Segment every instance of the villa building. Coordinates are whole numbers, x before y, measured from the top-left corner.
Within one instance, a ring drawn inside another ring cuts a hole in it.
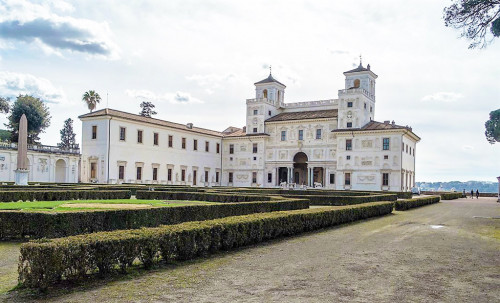
[[[407,126],[402,126],[389,121],[379,122],[374,121],[376,73],[361,64],[355,69],[345,72],[345,88],[338,91],[338,99],[291,103],[285,103],[285,85],[276,80],[271,74],[265,79],[255,83],[255,98],[246,100],[247,113],[245,127],[229,127],[221,132],[195,127],[190,123],[185,125],[109,109],[105,109],[79,116],[82,121],[82,145],[81,176],[82,182],[123,183],[180,184],[198,186],[315,187],[343,190],[410,190],[415,184],[415,162],[416,144],[421,139]]]

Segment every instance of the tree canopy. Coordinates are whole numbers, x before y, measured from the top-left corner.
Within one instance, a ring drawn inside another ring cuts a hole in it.
[[[500,37],[500,0],[455,0],[455,2],[444,10],[443,18],[446,26],[447,26],[462,30],[461,36],[472,41],[468,48],[484,48],[496,37]]]
[[[44,132],[45,129],[50,126],[50,122],[51,116],[48,108],[42,100],[29,95],[19,95],[16,99],[11,108],[8,118],[9,123],[5,124],[11,132],[11,138],[12,142],[17,142],[18,140],[19,121],[22,115],[25,114],[28,122],[28,143],[33,144],[38,143],[40,133]]]
[[[88,90],[90,91],[85,92],[82,97],[82,101],[83,101],[87,104],[88,108],[90,111],[91,113],[96,107],[98,102],[99,104],[101,100],[101,99],[100,95],[93,90]]]
[[[485,124],[486,131],[485,132],[486,138],[490,144],[494,144],[496,142],[500,142],[500,109],[493,111],[489,114],[490,118]]]
[[[142,109],[140,113],[138,113],[142,116],[147,117],[151,117],[152,115],[156,115],[157,113],[158,112],[154,111],[155,105],[151,102],[149,102],[145,101],[141,103],[140,106]]]
[[[59,147],[63,149],[67,149],[74,148],[76,144],[75,140],[76,134],[74,133],[73,126],[73,121],[70,117],[68,119],[64,121],[64,125],[60,132],[61,137],[61,141],[58,145]]]
[[[8,113],[10,109],[10,103],[9,105],[10,99],[11,98],[6,98],[0,97],[0,113]]]

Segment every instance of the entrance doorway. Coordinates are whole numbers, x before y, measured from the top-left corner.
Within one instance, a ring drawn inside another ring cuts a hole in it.
[[[63,183],[66,182],[66,162],[62,159],[60,159],[56,161],[55,170],[55,182],[59,183]]]
[[[308,158],[306,154],[302,152],[300,152],[295,155],[293,160],[294,164],[294,182],[299,185],[307,185],[308,183],[308,172],[307,174],[308,168],[307,170],[308,165],[307,164]]]
[[[280,167],[278,173],[279,179],[279,183],[277,184],[281,184],[283,182],[288,182],[288,168],[286,167]]]

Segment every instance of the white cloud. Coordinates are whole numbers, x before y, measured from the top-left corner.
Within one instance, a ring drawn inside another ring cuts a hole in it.
[[[189,76],[185,76],[187,80],[196,82],[199,86],[204,88],[207,94],[213,94],[216,90],[221,88],[228,84],[235,81],[237,77],[235,74],[230,73],[223,75],[213,74],[201,75],[197,74]]]
[[[467,151],[475,150],[474,149],[474,147],[470,145],[463,145],[462,148],[462,150]]]
[[[4,71],[0,71],[0,96],[15,97],[21,94],[25,94],[32,95],[39,98],[48,103],[63,103],[67,101],[65,94],[63,90],[54,86],[48,79],[34,76],[30,74],[26,74]]]
[[[422,97],[421,101],[426,101],[445,102],[454,102],[464,97],[463,95],[459,93],[447,92],[436,92],[436,93]]]
[[[163,102],[168,102],[174,104],[198,104],[205,102],[201,100],[190,95],[190,93],[178,91],[174,93],[157,94],[148,90],[132,90],[128,89],[124,92],[129,96],[138,99],[143,100]]]

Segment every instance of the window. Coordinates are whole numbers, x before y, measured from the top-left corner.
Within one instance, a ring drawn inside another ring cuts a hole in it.
[[[253,128],[253,133],[257,133],[258,131],[258,129],[257,128]]]
[[[257,157],[253,157],[253,160],[256,161],[257,159]]]
[[[320,129],[316,129],[316,139],[321,139],[322,135],[322,130]]]
[[[268,115],[271,116],[271,111],[268,111]]]
[[[172,169],[170,168],[168,168],[167,173],[167,179],[168,181],[172,181]]]
[[[263,92],[263,98],[267,98],[268,97],[267,94],[267,89],[264,89]]]
[[[216,153],[219,154],[220,152],[220,143],[216,143]]]
[[[234,154],[234,144],[230,144],[229,147],[229,154]]]
[[[230,171],[228,175],[229,183],[233,183],[233,173],[231,172]]]
[[[136,178],[137,180],[141,180],[142,178],[142,167],[137,167],[136,170]]]
[[[364,103],[364,109],[367,109],[367,103]]]
[[[402,143],[402,150],[404,153],[405,149],[405,143]]]
[[[186,138],[182,138],[182,149],[186,149]]]
[[[347,102],[347,106],[348,108],[352,108],[353,106],[353,102]]]
[[[197,145],[198,141],[197,139],[193,139],[193,150],[196,151],[198,150],[198,143]]]
[[[168,147],[173,147],[173,137],[174,136],[170,135],[168,137]]]
[[[330,174],[330,184],[335,184],[335,174]]]
[[[143,143],[143,132],[142,130],[138,130],[137,135],[137,143]]]
[[[209,141],[205,141],[205,151],[208,152],[209,152]]]
[[[219,172],[216,172],[216,183],[220,182],[219,181]]]
[[[352,150],[352,139],[346,139],[346,150]]]
[[[347,122],[347,128],[351,128],[352,126],[352,122]]]
[[[272,183],[272,173],[268,173],[267,180],[268,183]]]
[[[388,155],[384,155],[384,160],[388,160]]]
[[[254,109],[253,111],[253,115],[258,115],[258,110]]]
[[[253,184],[257,183],[257,172],[252,172],[252,183],[255,183]]]
[[[185,182],[185,178],[186,174],[184,173],[186,173],[185,169],[182,169],[181,172],[181,181],[184,182]]]
[[[120,127],[120,141],[125,141],[126,135],[126,128],[124,127]]]
[[[383,138],[383,150],[389,150],[390,148],[390,138]]]
[[[157,176],[158,178],[158,169],[157,167],[153,167],[153,181],[157,181],[158,180]]]
[[[410,146],[409,151],[410,156],[412,153],[412,148]]]
[[[154,141],[154,145],[159,145],[159,133],[156,133],[155,131],[153,141]]]
[[[351,158],[350,154],[349,156],[348,154],[346,157],[346,160],[350,160]]]
[[[257,143],[253,143],[253,153],[257,153],[258,151],[258,144]]]
[[[208,181],[209,177],[209,172],[207,171],[205,171],[205,174],[204,179],[205,183],[206,183],[210,182]]]
[[[344,184],[346,185],[350,185],[351,183],[351,178],[350,173],[345,173],[345,178],[344,182],[345,180]]]
[[[286,141],[286,131],[281,131],[281,141]]]
[[[298,140],[303,140],[303,130],[299,130],[298,133]]]
[[[193,185],[197,185],[197,170],[193,170]]]
[[[408,153],[408,145],[406,145],[406,153]]]
[[[96,139],[97,137],[97,127],[98,126],[94,125],[92,127],[92,139]]]
[[[118,178],[119,180],[123,180],[124,178],[124,171],[125,167],[122,165],[119,166],[119,171]]]
[[[97,177],[97,163],[95,162],[91,162],[90,165],[90,178],[92,179],[96,179]]]
[[[373,108],[374,107],[370,106],[370,113],[373,112]]]
[[[382,185],[384,186],[388,186],[389,184],[389,173],[383,173],[382,176]]]
[[[360,80],[359,79],[355,79],[354,82],[354,88],[359,88],[360,86]]]

